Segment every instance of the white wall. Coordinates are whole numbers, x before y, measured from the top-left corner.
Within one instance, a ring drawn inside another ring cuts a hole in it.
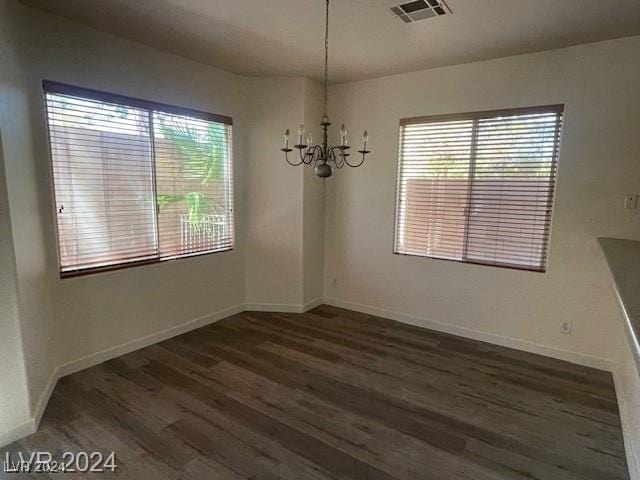
[[[596,236],[640,237],[638,216],[621,208],[623,193],[638,191],[640,175],[639,151],[640,85],[640,37],[334,86],[330,111],[333,135],[343,121],[354,133],[368,127],[374,152],[363,167],[356,170],[345,168],[324,183],[308,168],[286,166],[280,151],[283,131],[304,121],[319,140],[320,91],[317,83],[297,78],[244,78],[167,54],[20,6],[7,11],[8,0],[0,0],[0,101],[6,180],[0,174],[0,228],[14,234],[0,238],[0,326],[4,335],[0,339],[0,433],[31,418],[56,366],[117,353],[120,346],[174,332],[195,319],[211,319],[245,305],[301,306],[325,294],[336,303],[466,335],[480,337],[594,365],[607,366],[617,345],[615,303],[596,241]],[[230,252],[66,280],[58,279],[48,157],[41,88],[43,78],[233,116],[234,122],[236,249]],[[540,274],[392,255],[398,121],[401,117],[548,104],[567,104],[548,272]],[[559,335],[559,323],[568,318],[574,323],[571,335]]]
[[[292,167],[285,162],[283,152],[284,132],[288,127],[291,131],[291,145],[297,143],[298,126],[303,123],[316,142],[320,140],[321,94],[319,87],[315,82],[301,78],[247,78],[247,98],[251,99],[248,114],[250,124],[248,144],[247,207],[246,296],[247,307],[296,312],[311,302],[322,298],[324,252],[324,185],[309,166]],[[292,162],[299,161],[299,152],[295,150],[289,154]]]
[[[58,373],[67,373],[241,310],[249,302],[301,308],[307,299],[322,296],[323,236],[323,187],[310,181],[309,172],[285,165],[280,150],[285,127],[297,130],[297,125],[316,113],[319,91],[316,84],[303,78],[255,79],[241,77],[142,46],[18,4],[15,0],[0,0],[1,51],[2,69],[0,73],[1,132],[5,134],[0,196],[9,200],[2,204],[0,227],[13,235],[3,235],[0,249],[2,300],[0,353],[2,380],[0,392],[0,443],[35,424]],[[236,241],[235,251],[62,280],[58,276],[56,238],[42,89],[45,79],[227,115],[234,119],[234,166]],[[319,206],[304,224],[305,202]],[[304,243],[313,247],[313,253],[303,254]],[[252,275],[245,275],[245,262]]]
[[[0,377],[2,381],[0,391],[0,445],[9,440],[21,426],[29,422],[30,414],[26,372],[24,360],[18,312],[17,277],[12,237],[8,232],[12,232],[9,213],[1,135],[2,123],[0,123],[0,233],[0,302],[0,367]],[[2,112],[7,105],[4,98],[6,84],[4,78],[0,78],[0,109]],[[0,62],[4,65],[8,65],[7,58],[0,49]],[[2,12],[2,2],[0,2],[0,15]],[[4,40],[0,35],[0,41]]]
[[[320,179],[315,173],[314,169],[306,166],[303,171],[303,279],[304,283],[303,302],[306,306],[323,297],[324,255],[325,193],[325,185],[328,180]],[[306,80],[304,122],[306,128],[310,129],[316,141],[321,141],[321,129],[319,124],[322,114],[322,94],[321,85],[311,80]]]
[[[295,131],[317,106],[318,85],[305,79],[248,79],[145,47],[6,0],[2,0],[3,61],[1,98],[4,112],[2,130],[10,135],[4,142],[9,205],[2,225],[13,234],[2,246],[3,276],[3,321],[13,374],[12,380],[1,384],[12,390],[1,402],[14,401],[4,425],[0,414],[0,433],[26,420],[33,421],[45,403],[57,369],[66,373],[243,309],[246,302],[301,307],[308,298],[322,295],[323,236],[321,221],[324,206],[321,184],[312,184],[306,171],[286,165],[280,153],[283,132],[287,126]],[[62,280],[58,276],[56,239],[42,90],[45,79],[227,115],[234,118],[234,150],[236,243],[235,251]],[[303,225],[305,202],[321,206]],[[303,255],[304,242],[314,247],[312,254]],[[245,275],[245,262],[252,275]],[[21,399],[19,385],[26,389]]]
[[[244,300],[243,230],[244,226],[243,196],[245,155],[245,101],[240,77],[127,41],[24,7],[20,7],[12,22],[20,29],[21,41],[18,46],[27,67],[27,91],[33,119],[33,141],[36,162],[35,169],[18,171],[16,164],[9,172],[10,158],[7,164],[7,172],[16,188],[22,189],[23,183],[38,181],[40,210],[30,203],[22,209],[12,206],[12,213],[20,217],[14,223],[14,232],[21,233],[30,220],[43,226],[43,230],[26,232],[16,240],[16,258],[20,255],[21,242],[30,234],[40,242],[45,242],[46,280],[52,292],[55,323],[56,364],[61,365],[127,343],[242,304]],[[236,189],[235,202],[237,242],[234,251],[95,275],[63,280],[58,279],[50,177],[41,82],[46,79],[232,116],[234,120],[234,144]],[[34,345],[25,345],[25,352],[38,351]],[[25,127],[23,135],[31,135]]]
[[[18,49],[17,35],[13,21],[14,3],[2,0],[0,4],[0,132],[2,142],[0,157],[0,397],[0,444],[6,439],[27,431],[37,404],[47,384],[55,363],[51,340],[53,317],[46,274],[46,256],[42,219],[39,213],[42,207],[38,193],[41,186],[35,173],[35,159],[32,145],[29,100],[24,87],[26,78]]]
[[[304,121],[304,106],[305,80],[301,78],[270,77],[246,79],[247,96],[250,100],[249,115],[251,126],[248,138],[247,218],[246,289],[246,302],[256,307],[260,305],[273,305],[274,310],[284,305],[301,305],[303,288],[302,273],[302,170],[287,165],[280,150],[283,146],[285,129],[297,132],[298,125]]]
[[[373,153],[362,168],[343,171],[328,183],[325,282],[325,294],[340,304],[392,316],[416,323],[512,345],[606,368],[613,357],[615,334],[612,325],[616,307],[596,240],[598,236],[640,238],[640,217],[622,208],[624,193],[637,192],[640,186],[640,37],[636,37],[547,52],[425,71],[339,85],[332,88],[332,117],[339,122],[343,121],[354,130],[369,129]],[[406,117],[553,104],[566,104],[548,267],[545,274],[471,265],[393,254],[393,237],[399,119]],[[560,335],[560,322],[567,320],[574,322],[571,335]]]

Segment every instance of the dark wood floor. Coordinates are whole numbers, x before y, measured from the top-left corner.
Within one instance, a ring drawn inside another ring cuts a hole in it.
[[[628,479],[620,423],[611,375],[555,360],[417,328],[324,305],[306,314],[245,313],[62,379],[55,390],[38,433],[10,446],[10,451],[116,451],[117,473],[89,476],[64,474],[63,478],[192,479],[467,479],[471,480],[526,479]]]

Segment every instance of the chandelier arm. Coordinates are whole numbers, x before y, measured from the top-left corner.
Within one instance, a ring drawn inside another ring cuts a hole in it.
[[[315,150],[315,146],[313,145],[309,145],[311,146],[307,146],[304,150],[304,153],[301,152],[300,155],[302,162],[306,165],[312,165],[314,161]]]
[[[320,157],[320,146],[318,145],[313,145],[310,152],[309,153],[309,160],[306,165],[310,165],[315,166],[318,161]]]
[[[301,163],[307,164],[306,157],[307,159],[307,155],[310,149],[310,147],[306,146],[305,147],[300,149],[299,151],[299,155],[301,160]]]
[[[344,167],[346,163],[346,157],[348,156],[342,149],[338,148],[338,153],[336,156],[337,159],[339,159],[339,164],[340,162],[339,169],[345,168]]]
[[[348,152],[349,147],[341,146],[337,146],[332,148],[337,152],[336,158],[339,159],[339,164],[338,168],[340,169],[344,167],[344,166],[347,162],[347,159],[349,155],[347,152]]]
[[[281,149],[285,154],[285,159],[288,164],[292,166],[299,166],[304,162],[300,162],[296,163],[289,160],[288,155],[292,150],[287,148],[288,149]]]
[[[362,159],[357,163],[351,164],[346,158],[345,160],[346,164],[350,167],[352,168],[356,168],[360,166],[364,163],[366,154],[370,152],[365,150],[361,150],[357,152],[362,155]]]
[[[345,161],[345,157],[344,159],[343,153],[340,147],[332,147],[331,150],[331,158],[333,162],[337,169],[339,169],[343,168]]]
[[[317,145],[313,145],[309,147],[309,150],[307,154],[307,159],[304,163],[311,166],[313,165],[317,162],[318,152],[318,147]]]

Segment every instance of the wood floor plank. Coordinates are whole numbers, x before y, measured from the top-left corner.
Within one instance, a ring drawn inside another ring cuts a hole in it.
[[[305,314],[246,312],[64,378],[58,383],[37,433],[0,451],[18,452],[49,451],[58,456],[64,451],[115,451],[118,468],[114,474],[104,473],[100,478],[178,480],[210,479],[315,480],[361,479],[402,480],[628,480],[628,475],[614,386],[610,373],[342,309],[323,305]],[[24,474],[6,478],[48,478]],[[86,474],[75,474],[73,478],[94,478]]]
[[[472,472],[475,480],[493,477],[492,472],[465,460],[370,419],[328,403],[312,394],[289,388],[229,363],[223,362],[215,368],[216,378],[221,379],[233,393],[233,397],[271,417],[311,434],[337,449],[403,479],[422,479],[426,470],[433,479],[467,478],[464,473]],[[327,418],[333,419],[328,423]]]

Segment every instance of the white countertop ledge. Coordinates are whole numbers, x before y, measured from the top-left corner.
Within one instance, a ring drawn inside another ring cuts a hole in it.
[[[627,320],[626,331],[635,357],[636,365],[640,371],[640,248],[640,241],[611,238],[597,238],[603,251],[613,278],[616,293]]]

